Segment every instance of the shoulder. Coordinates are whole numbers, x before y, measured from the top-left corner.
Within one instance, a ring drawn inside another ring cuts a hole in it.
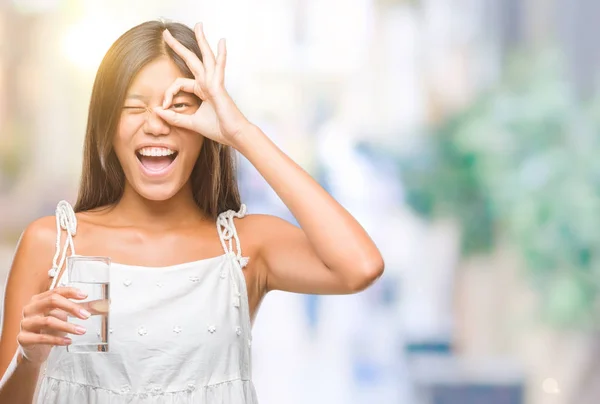
[[[53,257],[56,237],[56,218],[53,216],[44,216],[32,222],[26,227],[21,236],[19,241],[17,250],[20,251],[22,250],[26,252],[32,249],[42,252],[47,251]]]
[[[234,232],[238,235],[241,247],[243,247],[244,255],[257,256],[264,256],[270,250],[279,248],[282,242],[288,241],[295,242],[302,241],[304,234],[302,230],[298,227],[284,219],[273,215],[263,214],[246,214],[245,205],[238,211],[231,210],[221,213],[217,220],[220,230],[228,236],[232,236]]]
[[[244,229],[251,230],[254,232],[269,234],[271,230],[276,230],[280,228],[285,228],[289,226],[296,227],[287,221],[277,216],[265,214],[248,214],[241,219],[237,219],[235,222],[238,229]]]
[[[218,226],[231,226],[231,219],[236,230],[242,239],[249,238],[256,241],[265,238],[275,237],[282,232],[291,231],[300,229],[289,222],[277,216],[265,214],[247,214],[245,204],[238,210],[231,210],[225,211],[218,215],[217,220]]]
[[[243,244],[251,244],[257,249],[266,246],[271,245],[273,241],[288,235],[302,232],[300,228],[296,226],[284,219],[273,215],[263,214],[249,214],[241,218],[235,219],[235,225]]]
[[[269,231],[283,227],[291,226],[294,227],[291,223],[277,216],[265,214],[248,214],[247,211],[246,205],[242,204],[239,210],[235,210],[231,209],[220,213],[217,218],[217,224],[225,224],[226,221],[233,219],[233,222],[238,232],[246,230],[249,231],[263,233],[269,233]]]
[[[48,279],[48,271],[51,267],[55,249],[56,233],[56,220],[54,216],[47,216],[38,219],[30,223],[23,232],[18,242],[11,269],[10,276],[20,279],[37,280],[45,283]]]

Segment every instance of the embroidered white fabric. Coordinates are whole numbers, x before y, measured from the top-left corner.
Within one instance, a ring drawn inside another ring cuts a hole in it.
[[[110,275],[111,307],[109,321],[109,352],[88,354],[69,353],[62,347],[54,347],[47,362],[38,397],[38,403],[51,404],[83,403],[112,404],[152,403],[171,404],[195,403],[210,404],[254,404],[258,403],[251,377],[251,327],[246,284],[242,270],[248,259],[242,256],[239,240],[233,219],[245,217],[246,208],[243,204],[239,212],[230,210],[219,215],[217,222],[218,233],[224,249],[223,255],[202,260],[164,267],[145,267],[112,263]],[[57,252],[49,276],[54,277],[52,287],[67,280],[64,271],[59,282],[57,275],[63,267],[69,250],[74,255],[73,237],[76,233],[77,223],[71,205],[62,201],[57,208]],[[64,246],[60,247],[61,231],[67,232]]]

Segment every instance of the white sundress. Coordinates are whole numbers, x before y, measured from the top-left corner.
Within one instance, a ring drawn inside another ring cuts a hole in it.
[[[224,251],[223,255],[198,261],[163,267],[145,267],[112,263],[110,272],[111,300],[109,323],[109,353],[68,353],[64,347],[54,347],[47,361],[39,389],[38,404],[116,404],[149,403],[172,404],[194,403],[209,404],[257,404],[257,398],[251,378],[251,325],[246,285],[242,269],[248,261],[242,255],[233,218],[245,216],[245,205],[237,212],[230,210],[219,215],[216,224]],[[58,269],[63,267],[69,249],[74,255],[73,240],[77,225],[72,206],[62,200],[57,207],[57,250],[50,276],[54,278],[51,288],[58,282]],[[61,228],[67,232],[67,239],[61,252],[60,243]],[[59,284],[69,282],[64,274]]]

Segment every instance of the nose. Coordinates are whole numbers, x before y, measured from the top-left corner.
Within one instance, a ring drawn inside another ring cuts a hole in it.
[[[162,136],[170,134],[170,125],[160,117],[151,109],[149,108],[146,114],[146,120],[143,128],[144,132],[150,135],[157,136]]]

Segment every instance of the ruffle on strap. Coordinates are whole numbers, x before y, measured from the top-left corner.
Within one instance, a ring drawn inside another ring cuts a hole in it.
[[[56,247],[55,254],[53,258],[52,268],[48,272],[49,277],[54,278],[49,289],[53,289],[56,285],[59,279],[58,275],[63,267],[65,263],[68,253],[69,248],[72,256],[75,255],[75,251],[73,239],[77,231],[77,219],[73,208],[68,202],[63,200],[58,203],[55,213],[56,221]],[[65,242],[62,249],[60,245],[62,230],[65,230],[67,234]]]
[[[242,204],[239,211],[229,210],[220,214],[217,219],[217,228],[221,243],[225,253],[231,255],[234,260],[238,263],[240,269],[246,267],[249,261],[249,257],[243,257],[240,242],[234,222],[234,218],[243,218],[246,214],[246,205]],[[230,275],[232,287],[232,301],[234,306],[239,308],[241,296],[238,283],[239,283],[238,275],[244,276],[241,274],[237,274],[234,265],[230,265]],[[234,251],[233,241],[235,241],[235,247],[237,251]]]

